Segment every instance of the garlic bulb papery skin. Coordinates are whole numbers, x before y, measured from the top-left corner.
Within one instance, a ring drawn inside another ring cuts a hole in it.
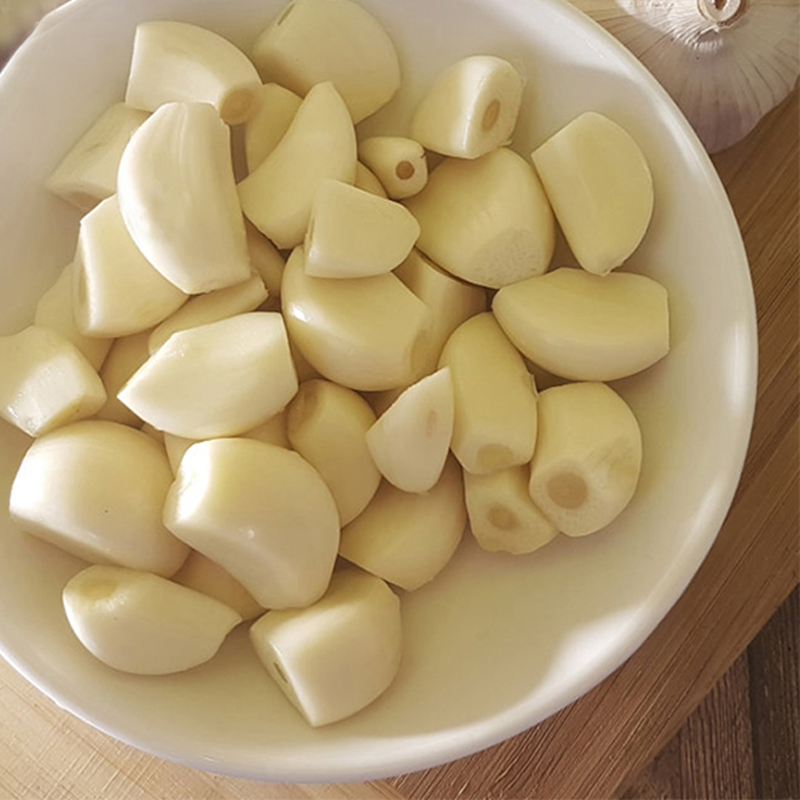
[[[795,0],[573,0],[574,4],[592,17],[624,44],[656,77],[683,111],[709,153],[721,151],[745,137],[764,115],[777,105],[791,92],[800,71],[800,4]]]

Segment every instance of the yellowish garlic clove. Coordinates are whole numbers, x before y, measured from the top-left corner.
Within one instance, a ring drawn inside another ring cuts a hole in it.
[[[252,439],[287,449],[291,449],[291,445],[288,437],[287,426],[287,410],[284,409],[271,417],[261,425],[243,434],[244,438]]]
[[[380,181],[374,173],[361,162],[359,160],[356,165],[356,176],[354,186],[362,190],[383,198],[387,198],[388,196]]]
[[[99,420],[111,421],[134,427],[140,427],[143,421],[118,399],[117,395],[132,376],[148,359],[150,355],[148,343],[151,330],[114,340],[111,348],[100,372],[100,376],[106,389],[107,400],[94,417]]]
[[[317,369],[310,364],[293,340],[291,330],[291,326],[287,323],[289,338],[290,350],[298,377],[298,381],[301,383],[317,378],[323,377]]]
[[[248,173],[253,173],[275,148],[286,133],[302,102],[302,98],[293,92],[275,83],[265,83],[259,91],[259,108],[244,128],[244,146]]]
[[[165,441],[164,439],[165,435],[164,432],[156,428],[148,423],[144,423],[140,429],[142,433],[144,433],[150,437],[159,444],[164,445]]]
[[[177,475],[181,459],[185,453],[197,440],[177,436],[170,433],[163,433],[163,440],[164,446],[173,475]]]
[[[279,302],[283,271],[285,264],[285,260],[273,244],[250,223],[246,222],[247,245],[251,263],[254,270],[261,278],[268,293],[267,303],[276,303],[276,307],[267,310],[278,310],[280,306]]]
[[[414,196],[424,189],[428,180],[428,168],[424,148],[417,142],[410,138],[386,136],[376,136],[364,140],[359,144],[358,151],[360,160],[375,174],[390,199],[399,200]]]

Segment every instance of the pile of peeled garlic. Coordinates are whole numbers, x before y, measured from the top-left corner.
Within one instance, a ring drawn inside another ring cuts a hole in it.
[[[20,528],[91,563],[63,588],[64,609],[75,635],[94,656],[115,669],[152,676],[190,669],[212,658],[232,628],[251,619],[250,638],[268,673],[314,727],[345,718],[372,702],[394,681],[402,654],[399,589],[410,593],[434,579],[455,553],[467,523],[484,550],[530,554],[561,534],[584,537],[615,520],[635,494],[642,458],[641,432],[632,410],[607,382],[645,370],[669,350],[668,293],[648,276],[617,271],[645,236],[654,202],[651,175],[641,150],[626,130],[596,111],[582,114],[537,147],[530,160],[508,149],[522,101],[523,79],[507,61],[489,56],[466,57],[436,77],[421,100],[408,134],[358,138],[355,124],[391,100],[401,80],[395,47],[375,18],[349,0],[293,0],[261,35],[249,59],[224,38],[186,23],[148,22],[138,26],[126,99],[105,112],[66,155],[47,183],[50,190],[84,211],[74,258],[39,302],[33,326],[0,341],[0,415],[36,439],[22,460],[11,491],[10,512]],[[242,125],[247,177],[235,184],[229,125]],[[558,224],[581,266],[551,268]],[[445,159],[428,175],[427,151]],[[538,392],[534,373],[551,386]]]

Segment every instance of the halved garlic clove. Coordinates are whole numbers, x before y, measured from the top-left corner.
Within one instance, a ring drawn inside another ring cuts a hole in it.
[[[288,449],[292,448],[288,437],[287,426],[287,410],[284,409],[271,417],[265,422],[259,426],[243,434],[243,437],[259,441]]]
[[[119,399],[142,419],[167,432],[187,438],[200,439],[241,434],[261,424],[283,408],[296,393],[298,385],[281,314],[271,312],[251,312],[175,333],[131,378],[118,395]]]
[[[133,135],[120,163],[118,186],[119,207],[131,237],[146,259],[166,278],[187,294],[203,293],[245,281],[251,275],[244,225],[233,176],[230,151],[230,131],[207,103],[169,103],[160,107]]]
[[[546,195],[531,165],[515,153],[504,147],[474,160],[447,159],[433,172],[424,191],[405,202],[421,225],[421,234],[416,246],[445,270],[467,281],[492,288],[497,288],[544,272],[550,263],[555,245],[555,223]]]
[[[302,98],[293,92],[275,83],[265,83],[259,91],[259,107],[255,114],[246,124],[244,130],[244,144],[248,173],[253,173],[275,148],[286,133],[302,102]]]
[[[246,439],[216,439],[195,444],[184,455],[164,508],[164,523],[176,536],[223,567],[251,593],[258,603],[267,608],[304,607],[316,601],[324,594],[331,576],[339,543],[339,524],[336,506],[329,490],[316,470],[298,454],[282,448]]]
[[[322,726],[351,716],[371,703],[386,690],[395,678],[400,665],[402,646],[400,600],[382,580],[352,568],[337,572],[333,577],[327,594],[313,606],[297,611],[270,611],[250,628],[250,638],[261,662],[286,696],[312,726]]]
[[[418,194],[428,182],[428,168],[424,148],[417,142],[411,139],[402,137],[378,136],[365,139],[359,144],[358,151],[359,158],[377,177],[389,198],[397,200],[408,198]]]
[[[98,203],[116,193],[119,165],[124,151],[132,135],[149,116],[147,112],[132,108],[122,103],[117,103],[104,112],[78,140],[46,182],[47,189],[84,212],[88,212]]]
[[[449,368],[445,367],[408,388],[398,398],[367,431],[366,442],[370,453],[381,474],[393,485],[405,492],[415,493],[428,491],[437,483],[442,473],[452,440],[454,420],[454,402],[453,387]]]
[[[626,130],[603,115],[586,111],[552,136],[534,151],[532,158],[560,226],[573,253],[582,267],[591,273],[603,275],[622,264],[639,245],[649,225],[654,201],[652,177],[646,160],[639,146]]]
[[[465,58],[450,66],[437,76],[415,112],[411,127],[411,135],[427,149],[448,156],[469,159],[474,159],[510,142],[516,123],[522,99],[523,83],[521,76],[509,62],[494,56],[477,55]]]
[[[467,519],[461,470],[451,457],[447,462],[439,482],[429,491],[422,493],[405,493],[384,481],[367,509],[357,518],[343,529],[340,550],[341,556],[371,573],[408,591],[414,591],[432,580],[450,561],[461,539]]]
[[[571,536],[581,536],[593,533],[611,523],[624,509],[632,498],[638,481],[642,458],[642,441],[638,423],[631,409],[617,393],[602,383],[573,383],[543,391],[539,396],[540,436],[531,466],[529,490],[534,503],[561,531]]]
[[[393,97],[400,85],[400,67],[393,43],[379,22],[365,9],[349,0],[295,0],[287,5],[273,23],[260,34],[251,54],[252,60],[265,80],[273,80],[300,95],[305,95],[317,84],[331,80],[344,100],[355,124],[374,113]]]
[[[319,472],[332,494],[337,506],[341,526],[346,525],[363,511],[377,491],[381,477],[370,455],[365,436],[377,419],[366,401],[354,391],[323,380],[313,380],[302,384],[287,413],[287,435],[292,447]]]
[[[107,400],[94,417],[99,420],[111,421],[134,427],[140,427],[143,421],[118,399],[117,395],[131,377],[150,357],[148,343],[151,330],[114,340],[111,348],[100,372],[100,376],[106,389]]]
[[[355,178],[356,150],[355,132],[347,108],[331,82],[315,85],[303,101],[285,135],[257,169],[239,184],[238,191],[242,209],[249,220],[280,249],[287,249],[300,245],[306,233],[314,197],[321,182],[328,178],[352,184]]]
[[[547,371],[572,380],[610,381],[636,373],[652,365],[666,355],[669,349],[669,316],[667,290],[651,278],[631,273],[614,273],[600,277],[576,268],[562,268],[501,289],[493,300],[494,315],[506,334],[522,353]]]
[[[101,379],[80,351],[69,341],[54,330],[37,326],[31,326],[16,334],[0,338],[0,416],[30,436],[37,437],[48,433],[58,427],[94,415],[106,402],[106,392]]]
[[[390,272],[407,257],[420,233],[420,227],[413,215],[403,206],[339,181],[325,180],[320,185],[314,198],[310,221],[304,244],[305,270],[308,275],[323,278],[355,278],[372,276]]]
[[[484,474],[530,461],[537,437],[537,416],[536,399],[530,378],[521,356],[507,338],[491,313],[487,312],[470,318],[453,333],[444,348],[439,365],[450,367],[455,399],[455,415],[452,450],[466,471],[478,474]]]
[[[431,312],[391,273],[372,277],[346,280],[330,280],[308,276],[304,268],[305,257],[301,248],[297,248],[287,262],[282,289],[282,308],[290,336],[312,366],[330,380],[356,390],[377,391],[410,384],[419,377],[427,359],[427,339],[431,325]]]
[[[174,434],[164,433],[163,442],[168,459],[173,475],[177,475],[181,460],[186,452],[197,440],[176,436]]]
[[[361,162],[359,160],[356,165],[356,176],[354,186],[362,190],[383,198],[387,198],[388,196],[380,181],[374,173]]]
[[[484,475],[464,473],[465,495],[471,531],[482,549],[492,552],[507,552],[515,554],[531,553],[550,542],[559,533],[558,528],[534,505],[529,492],[529,471],[526,465],[518,465]]]
[[[63,589],[63,603],[70,626],[82,644],[98,659],[114,669],[140,675],[161,675],[181,672],[206,662],[214,656],[227,635],[243,619],[235,610],[213,598],[150,573],[117,567],[91,566],[74,576]]]
[[[11,516],[20,528],[78,557],[94,563],[111,564],[149,571],[168,577],[175,573],[187,556],[189,548],[166,530],[162,522],[162,510],[173,477],[163,447],[146,434],[117,423],[91,420],[74,423],[37,440],[24,456],[11,490],[10,505]]]
[[[211,104],[225,123],[233,125],[248,121],[257,110],[260,97],[261,81],[255,67],[245,54],[223,37],[205,28],[182,22],[158,20],[143,22],[137,26],[134,41],[133,54],[126,94],[126,105],[148,111],[154,111],[164,104],[172,102],[198,102]]]
[[[277,310],[280,306],[279,302],[283,272],[285,264],[284,259],[274,245],[250,223],[246,221],[247,245],[252,266],[255,271],[261,278],[268,293],[268,301],[277,303],[276,308],[268,310]]]

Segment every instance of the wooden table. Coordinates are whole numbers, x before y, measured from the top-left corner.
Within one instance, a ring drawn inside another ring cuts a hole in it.
[[[123,800],[130,798],[457,798],[612,798],[627,777],[648,763],[737,658],[798,582],[798,345],[798,91],[770,114],[745,141],[714,158],[742,228],[750,261],[757,300],[760,336],[759,389],[755,425],[749,454],[734,505],[714,547],[689,589],[643,647],[600,686],[550,719],[515,738],[472,757],[445,766],[385,782],[342,786],[309,786],[262,784],[218,777],[161,761],[114,741],[63,712],[0,660],[0,799],[60,798]]]

